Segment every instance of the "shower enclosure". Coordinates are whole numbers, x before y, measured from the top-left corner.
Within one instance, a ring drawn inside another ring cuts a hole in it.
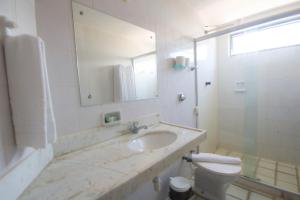
[[[213,141],[217,141],[215,153],[226,155],[237,156],[242,159],[242,175],[252,181],[260,183],[294,193],[300,193],[300,45],[300,22],[298,18],[288,21],[264,24],[246,29],[233,32],[209,39],[196,42],[197,72],[198,107],[200,111],[198,123],[199,127],[208,129],[208,146],[213,146]],[[210,116],[202,117],[205,112],[205,102],[208,102],[208,107],[216,106],[216,110],[210,109]],[[204,123],[206,127],[201,127]]]

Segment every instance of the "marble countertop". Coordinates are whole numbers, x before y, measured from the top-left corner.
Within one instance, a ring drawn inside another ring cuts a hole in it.
[[[201,143],[206,137],[206,132],[201,130],[190,129],[164,123],[159,124],[146,131],[140,131],[139,135],[142,135],[149,131],[169,130],[177,134],[177,138],[175,142],[166,147],[154,150],[149,150],[142,152],[132,150],[127,147],[127,142],[138,135],[126,134],[104,142],[55,158],[43,171],[37,178],[25,191],[19,198],[19,200],[64,200],[75,199],[94,200],[98,199],[103,200],[109,199],[112,200],[123,199],[125,196],[134,191],[143,183],[150,180],[182,156]]]

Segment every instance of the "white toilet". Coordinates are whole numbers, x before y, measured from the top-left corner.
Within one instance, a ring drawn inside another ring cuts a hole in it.
[[[192,161],[196,165],[195,176],[195,180],[194,191],[198,194],[208,199],[213,200],[225,200],[226,192],[231,183],[235,181],[239,177],[241,170],[241,164],[229,164],[209,162],[198,162]]]

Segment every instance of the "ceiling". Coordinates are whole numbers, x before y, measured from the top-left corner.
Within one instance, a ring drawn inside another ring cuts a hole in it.
[[[164,4],[169,4],[169,8],[175,10],[172,17],[178,21],[184,19],[189,28],[185,30],[186,34],[193,37],[198,37],[204,34],[205,25],[213,28],[238,20],[255,15],[259,14],[263,16],[266,11],[270,14],[274,14],[280,12],[284,10],[288,10],[296,8],[300,8],[300,0],[177,0],[175,5],[173,0],[163,0]],[[180,27],[176,27],[176,24],[173,24],[173,28],[181,29]],[[180,18],[175,15],[181,15]],[[183,30],[179,30],[182,32]]]
[[[286,6],[290,4],[299,3],[299,0],[184,0],[185,4],[190,7],[204,26],[214,26],[224,24],[239,19],[250,16],[277,8]]]
[[[205,26],[217,26],[221,25],[270,10],[276,9],[276,12],[296,8],[300,8],[300,0],[125,0],[89,0],[94,2],[95,7],[100,10],[106,11],[112,15],[122,19],[125,19],[133,23],[144,27],[155,32],[158,29],[168,28],[189,38],[194,38],[203,35]]]

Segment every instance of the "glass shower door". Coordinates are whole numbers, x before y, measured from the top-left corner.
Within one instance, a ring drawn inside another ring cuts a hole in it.
[[[243,75],[244,79],[241,82],[242,88],[240,92],[237,84],[235,91],[237,93],[241,92],[244,98],[244,120],[243,141],[243,151],[244,155],[242,159],[242,174],[249,178],[256,179],[256,172],[259,159],[258,159],[257,155],[257,151],[258,117],[258,97],[257,66],[254,59],[248,59],[248,55],[243,55],[239,63],[243,63],[239,66],[243,69]]]

